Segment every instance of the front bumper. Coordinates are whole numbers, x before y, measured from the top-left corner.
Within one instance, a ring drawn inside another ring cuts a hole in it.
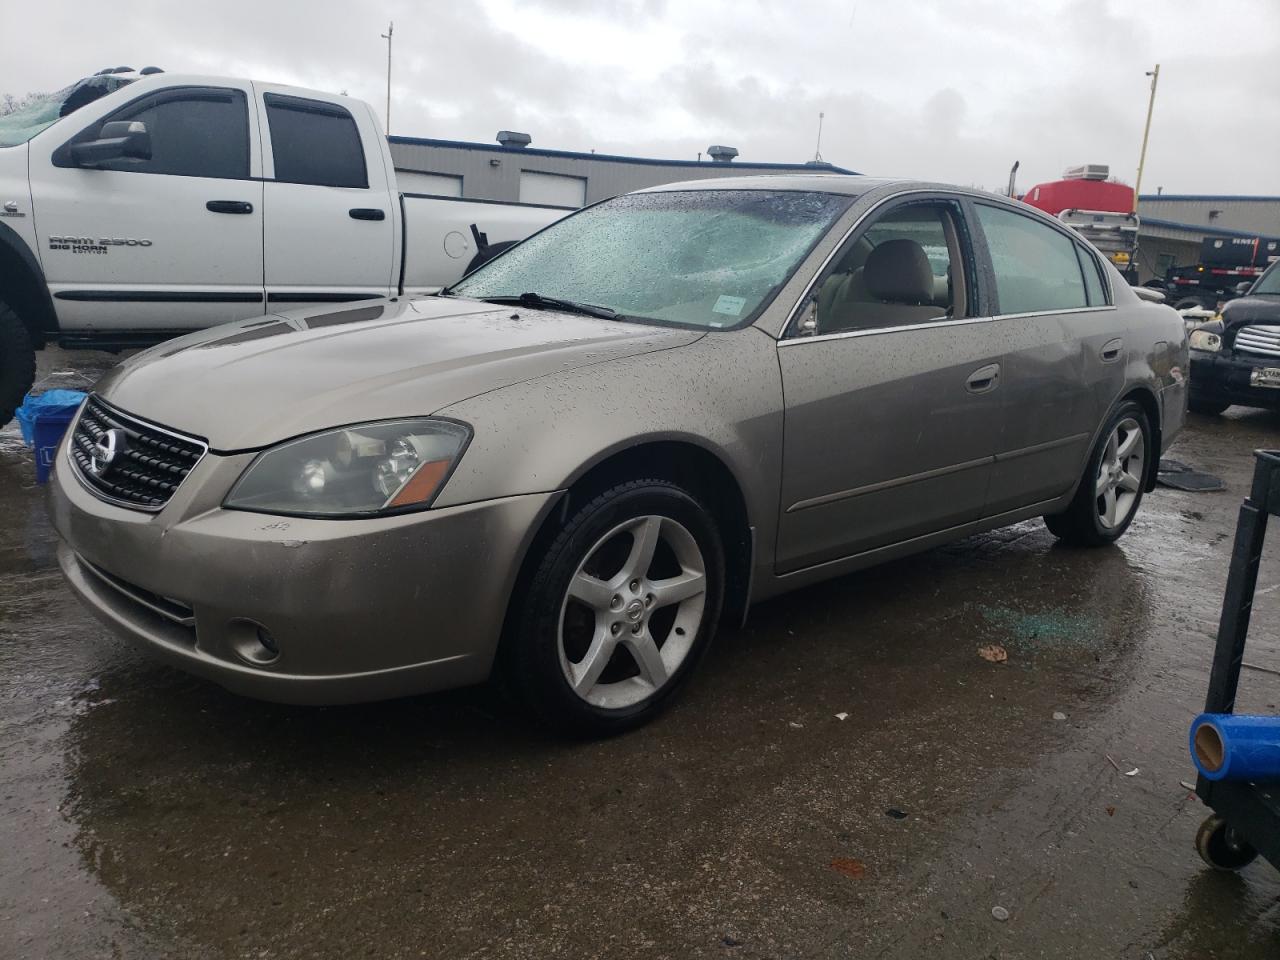
[[[1219,402],[1275,410],[1280,410],[1280,388],[1270,388],[1251,385],[1250,378],[1254,369],[1280,367],[1280,357],[1249,356],[1238,354],[1218,354],[1192,351],[1190,362],[1190,391],[1193,399],[1211,402]]]
[[[101,620],[173,665],[245,695],[279,702],[321,704],[376,700],[466,685],[484,680],[490,671],[512,587],[529,542],[558,495],[547,492],[371,520],[325,520],[285,518],[221,509],[210,491],[223,492],[251,457],[205,457],[160,513],[146,514],[104,503],[75,478],[63,446],[48,493],[49,514],[60,537],[59,561],[70,586]],[[243,655],[245,633],[262,625],[278,644],[278,658],[264,665]]]

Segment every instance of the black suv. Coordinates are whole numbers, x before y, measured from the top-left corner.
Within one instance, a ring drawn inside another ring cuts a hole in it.
[[[1190,382],[1189,407],[1194,412],[1216,416],[1232,404],[1280,410],[1280,262],[1275,262],[1257,279],[1243,296],[1225,304],[1219,317],[1193,330],[1190,336]]]

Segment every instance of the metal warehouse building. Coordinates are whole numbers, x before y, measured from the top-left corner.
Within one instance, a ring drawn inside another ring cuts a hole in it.
[[[737,151],[729,147],[710,147],[708,160],[668,160],[531,148],[526,134],[499,133],[499,143],[492,144],[393,136],[388,139],[401,190],[406,193],[575,208],[638,189],[681,180],[715,177],[804,172],[854,174],[849,170],[820,161],[795,164],[734,161]]]
[[[1260,237],[1265,240],[1280,238],[1280,196],[1200,195],[1142,195],[1139,200],[1140,231],[1139,240],[1140,281],[1144,282],[1155,276],[1163,276],[1169,267],[1193,265],[1199,261],[1201,243],[1206,238],[1247,238]]]

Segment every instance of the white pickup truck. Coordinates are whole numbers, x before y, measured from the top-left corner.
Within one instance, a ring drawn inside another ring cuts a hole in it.
[[[251,81],[117,68],[80,81],[0,119],[0,426],[7,422],[33,381],[36,350],[49,343],[111,350],[152,344],[186,331],[299,306],[430,292],[455,281],[473,265],[565,214],[564,209],[400,194],[388,144],[370,105],[347,97]]]

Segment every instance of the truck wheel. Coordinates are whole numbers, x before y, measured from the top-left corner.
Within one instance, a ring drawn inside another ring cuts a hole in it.
[[[30,336],[23,322],[7,303],[0,301],[0,427],[8,424],[34,382],[36,365],[35,352]]]
[[[1178,301],[1174,304],[1175,311],[1180,311],[1186,309],[1199,309],[1205,306],[1200,299],[1192,298],[1185,298]]]
[[[465,272],[467,275],[515,245],[516,241],[502,241],[489,245],[476,253],[470,262]]]

